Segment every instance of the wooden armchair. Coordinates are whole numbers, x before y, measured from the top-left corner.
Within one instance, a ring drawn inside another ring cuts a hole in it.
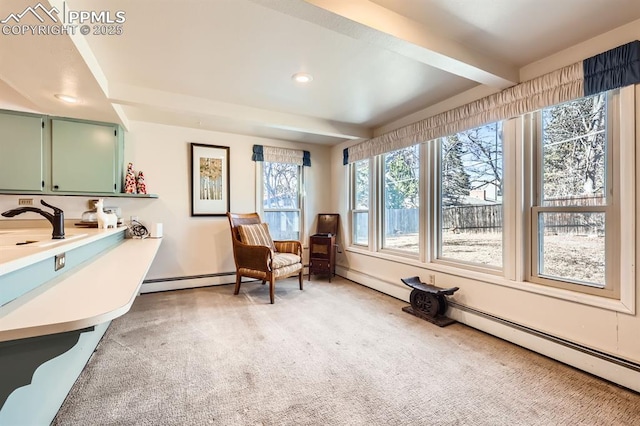
[[[303,290],[303,281],[302,246],[299,241],[272,241],[267,224],[262,222],[257,213],[240,214],[236,213],[227,213],[231,230],[234,258],[236,266],[236,282],[234,294],[239,294],[242,276],[262,280],[262,284],[269,281],[270,303],[274,303],[275,280],[297,275],[299,279],[299,289]]]

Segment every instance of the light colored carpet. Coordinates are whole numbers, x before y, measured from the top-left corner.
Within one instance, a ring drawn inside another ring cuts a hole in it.
[[[268,304],[268,286],[244,283],[239,296],[232,296],[232,285],[143,295],[137,299],[131,312],[114,321],[55,419],[53,425],[492,425],[640,425],[640,395],[458,323],[443,329],[401,311],[406,303],[337,277],[331,284],[316,277],[300,292],[294,279],[278,283],[275,305]]]

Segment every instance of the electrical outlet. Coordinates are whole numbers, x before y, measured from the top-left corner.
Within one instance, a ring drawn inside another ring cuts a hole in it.
[[[55,256],[55,260],[54,271],[57,271],[63,268],[64,268],[66,260],[65,257],[65,253],[61,253],[61,254]]]
[[[435,275],[432,274],[428,276],[429,280],[429,284],[434,285],[435,285],[436,281],[436,279]]]
[[[31,198],[19,198],[18,201],[18,205],[23,206],[33,206],[33,199]]]

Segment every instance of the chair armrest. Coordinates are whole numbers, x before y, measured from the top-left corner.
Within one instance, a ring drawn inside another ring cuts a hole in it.
[[[270,271],[270,266],[272,258],[272,254],[271,249],[265,246],[251,245],[245,244],[238,241],[234,241],[234,255],[237,268],[247,268],[262,271]]]
[[[295,254],[302,257],[302,245],[300,241],[294,240],[290,240],[286,241],[273,241],[277,251],[281,253],[290,253]]]

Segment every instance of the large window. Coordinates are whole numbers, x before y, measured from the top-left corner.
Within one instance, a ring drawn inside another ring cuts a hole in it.
[[[419,144],[391,152],[383,155],[384,181],[383,248],[407,251],[418,254],[419,250],[419,186],[420,165]]]
[[[355,162],[351,165],[352,183],[351,192],[352,236],[352,243],[356,245],[368,246],[369,237],[369,217],[370,195],[370,162],[368,159]]]
[[[262,177],[262,199],[263,221],[269,224],[270,233],[274,240],[300,240],[301,233],[302,197],[302,166],[294,164],[273,162],[262,162]]]
[[[436,179],[439,183],[439,206],[437,215],[438,258],[494,267],[502,267],[502,248],[503,212],[502,208],[503,188],[503,156],[502,127],[501,123],[494,123],[440,138],[439,173]]]
[[[543,109],[536,116],[536,138],[533,206],[531,214],[532,242],[532,261],[531,270],[532,280],[545,284],[563,287],[579,286],[578,290],[599,294],[597,289],[609,289],[613,295],[613,283],[616,279],[615,242],[618,238],[618,220],[615,216],[617,198],[613,172],[618,144],[612,134],[617,122],[616,108],[611,108],[613,93],[603,93]]]
[[[629,87],[578,99],[500,122],[491,123],[352,163],[350,169],[352,246],[355,250],[367,250],[371,256],[385,258],[428,270],[485,281],[624,312],[633,311],[635,276],[636,142],[637,87]]]

